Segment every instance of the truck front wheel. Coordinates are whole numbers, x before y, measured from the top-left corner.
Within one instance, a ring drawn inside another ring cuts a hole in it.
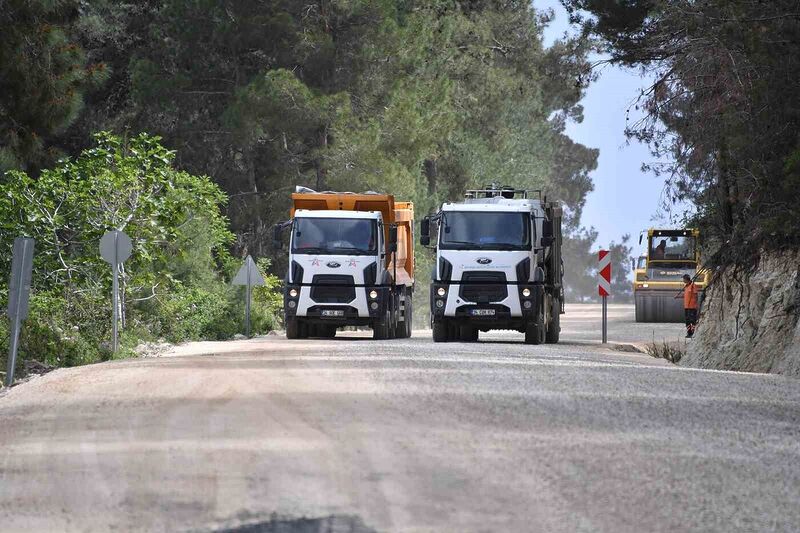
[[[543,313],[539,312],[535,320],[527,323],[525,331],[525,344],[532,344],[536,345],[541,344],[545,341],[545,326]]]
[[[305,326],[296,318],[285,318],[285,325],[286,335],[287,339],[299,339],[305,337],[304,332],[306,328],[302,327]]]
[[[382,320],[376,320],[373,326],[373,340],[385,340],[390,338],[391,330],[391,312],[387,309]]]
[[[433,334],[433,342],[446,342],[449,340],[448,331],[448,325],[442,321],[434,321],[432,326]]]

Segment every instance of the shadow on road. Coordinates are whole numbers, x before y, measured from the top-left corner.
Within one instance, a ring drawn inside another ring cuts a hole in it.
[[[273,517],[264,522],[254,522],[233,527],[214,528],[208,531],[231,533],[314,533],[329,532],[334,533],[338,532],[357,533],[378,533],[374,529],[367,527],[359,516],[341,516],[333,515],[328,517],[291,519]]]

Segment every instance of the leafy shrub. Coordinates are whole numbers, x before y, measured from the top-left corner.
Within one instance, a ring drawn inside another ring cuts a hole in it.
[[[33,359],[55,366],[71,366],[110,359],[111,317],[111,267],[100,257],[98,243],[104,231],[122,229],[133,239],[133,254],[119,271],[126,326],[121,337],[121,353],[126,353],[142,340],[165,339],[174,342],[201,339],[224,340],[244,330],[244,306],[239,289],[229,286],[231,271],[239,262],[231,258],[226,248],[233,238],[220,208],[227,198],[208,177],[191,175],[173,168],[174,153],[161,146],[158,138],[142,134],[129,140],[103,132],[96,135],[96,144],[74,160],[63,161],[34,180],[22,171],[7,172],[0,201],[0,292],[0,300],[8,300],[7,274],[10,269],[12,241],[16,235],[36,238],[31,309],[20,336],[19,360]],[[255,290],[251,315],[254,333],[263,333],[274,327],[281,297],[273,292],[280,282],[273,276],[267,276],[268,286]],[[2,320],[0,338],[8,339],[7,320]]]

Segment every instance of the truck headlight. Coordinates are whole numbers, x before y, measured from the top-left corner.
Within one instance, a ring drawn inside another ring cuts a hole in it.
[[[296,298],[298,294],[297,290],[295,289],[290,289],[289,292],[289,296],[293,298]]]
[[[288,307],[294,309],[296,306],[297,305],[295,301],[289,301],[288,303]]]
[[[529,288],[524,288],[522,291],[522,296],[527,298],[528,297],[530,296],[531,292]]]
[[[439,287],[437,290],[437,295],[441,297],[445,296],[446,292],[446,289],[443,287]]]
[[[444,302],[441,300],[436,300],[436,307],[438,308],[442,308],[444,306]]]
[[[378,295],[377,291],[375,290],[371,290],[369,293],[369,297],[372,299],[377,299]]]
[[[525,309],[529,309],[532,307],[532,303],[529,301],[525,301],[524,303],[523,301],[523,306]]]

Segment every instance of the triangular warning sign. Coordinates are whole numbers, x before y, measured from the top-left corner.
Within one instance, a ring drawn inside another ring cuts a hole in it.
[[[258,269],[255,263],[250,255],[248,255],[243,266],[240,269],[232,281],[232,285],[240,285],[261,286],[265,285],[265,281]]]

